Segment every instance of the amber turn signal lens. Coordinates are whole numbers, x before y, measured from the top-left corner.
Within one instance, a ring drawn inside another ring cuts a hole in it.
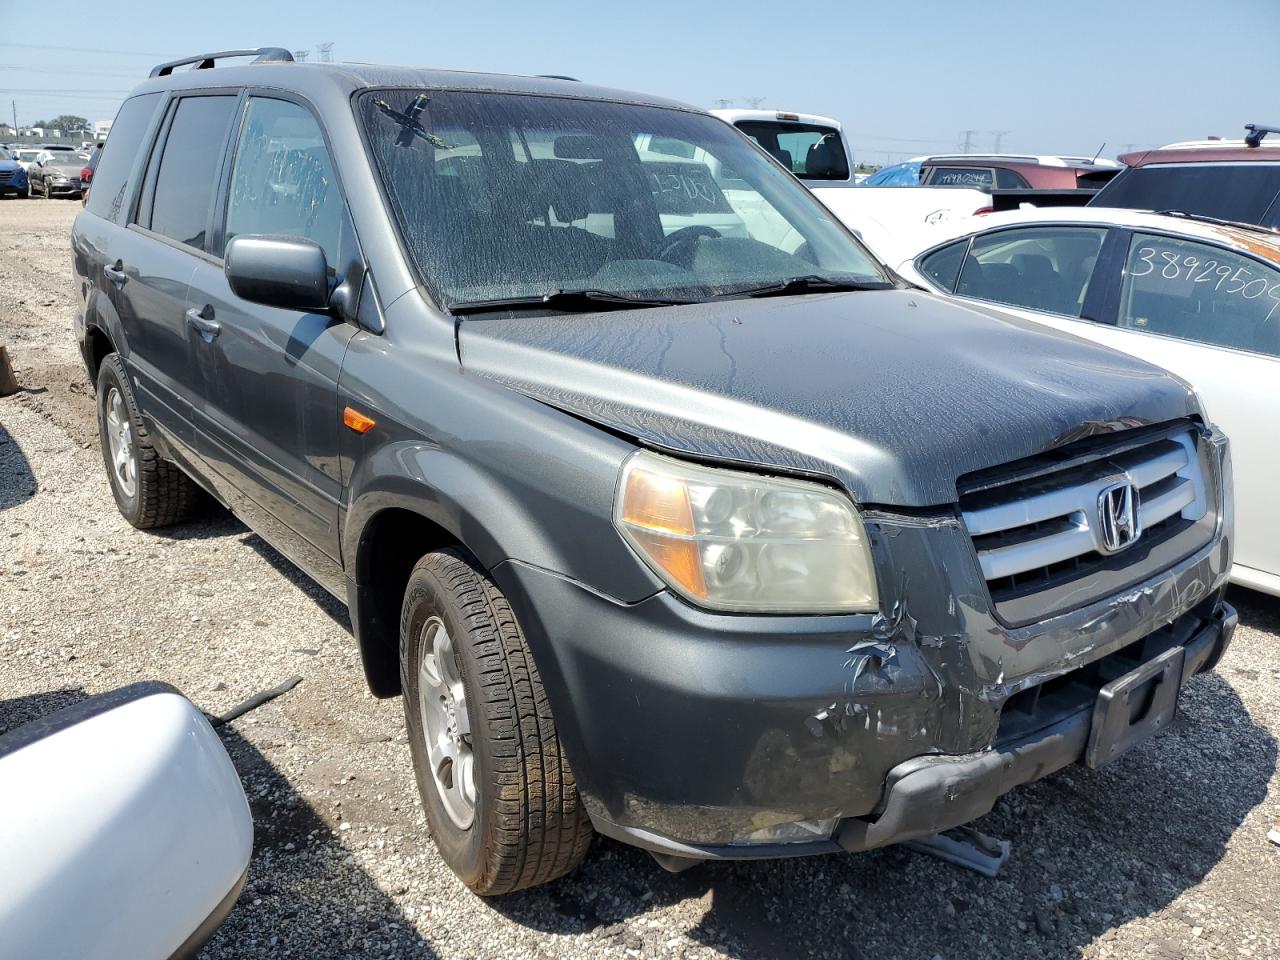
[[[695,532],[687,487],[681,479],[638,468],[628,472],[623,497],[622,521],[651,531],[691,537]]]
[[[345,425],[354,431],[361,434],[365,433],[375,425],[376,421],[347,405],[344,410],[343,419]]]
[[[705,599],[707,591],[698,544],[690,538],[695,534],[692,511],[686,485],[682,480],[641,469],[633,469],[627,475],[622,504],[622,521],[632,527],[632,536],[648,555],[667,575],[692,596]]]

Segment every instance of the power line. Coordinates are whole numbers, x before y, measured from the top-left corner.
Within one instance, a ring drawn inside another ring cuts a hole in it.
[[[933,145],[950,142],[948,141],[897,137],[880,135],[850,130],[846,127],[844,131],[847,136],[854,137],[865,140],[872,140],[884,142],[929,144]]]
[[[973,141],[973,136],[979,131],[975,130],[961,130],[963,140],[958,146],[962,153],[967,154],[972,151]]]
[[[95,48],[84,48],[64,46],[18,43],[0,42],[0,47],[6,47],[37,50],[55,50],[67,52],[104,54],[109,55],[148,57],[165,57],[169,54],[147,52],[129,51]]]
[[[30,73],[75,76],[98,76],[122,78],[144,78],[144,73],[139,70],[95,70],[72,67],[40,67],[21,64],[17,65],[6,65],[0,66],[0,71],[8,71],[26,74]]]
[[[126,90],[105,90],[101,88],[69,88],[65,89],[53,88],[0,88],[0,93],[28,95],[59,95],[78,96],[90,94],[115,94],[121,96],[127,95],[130,91]]]

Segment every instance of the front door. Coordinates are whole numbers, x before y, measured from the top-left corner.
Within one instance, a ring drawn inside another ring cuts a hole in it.
[[[232,293],[220,263],[201,263],[192,278],[186,308],[204,323],[194,346],[201,376],[195,414],[198,450],[229,485],[224,491],[257,530],[332,589],[340,586],[338,516],[341,487],[338,444],[342,412],[338,405],[337,383],[346,346],[357,328],[328,313],[308,313],[248,303]],[[241,235],[265,234],[309,238],[323,247],[333,275],[353,257],[354,236],[320,127],[308,108],[290,100],[251,95],[246,101],[231,170],[225,215],[225,240]]]

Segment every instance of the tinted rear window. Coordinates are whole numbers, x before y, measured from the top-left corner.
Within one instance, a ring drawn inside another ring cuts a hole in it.
[[[153,231],[199,249],[205,249],[206,233],[228,128],[238,100],[234,96],[185,97],[179,103],[165,143],[155,187],[149,226]]]
[[[118,220],[130,171],[162,97],[159,92],[131,98],[125,101],[112,125],[107,142],[94,156],[101,156],[95,167],[94,179],[87,204],[88,211],[105,219]]]
[[[1238,222],[1274,226],[1280,225],[1280,164],[1266,162],[1155,165],[1130,169],[1117,176],[1092,199],[1089,205],[1160,211],[1176,211]]]
[[[849,179],[848,160],[838,131],[826,126],[780,121],[740,121],[736,126],[798,177],[811,180],[840,181]]]

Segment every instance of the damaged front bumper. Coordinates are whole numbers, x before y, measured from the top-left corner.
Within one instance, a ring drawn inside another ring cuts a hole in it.
[[[776,857],[872,848],[936,832],[981,816],[1006,791],[1087,756],[1093,729],[1115,728],[1116,707],[1101,726],[1093,719],[1100,696],[1111,684],[1110,701],[1149,693],[1152,676],[1128,676],[1136,670],[1160,671],[1162,706],[1111,732],[1101,746],[1110,756],[1158,728],[1153,718],[1169,710],[1184,679],[1213,665],[1230,639],[1235,614],[1221,602],[1232,560],[1229,498],[1222,495],[1210,538],[1201,547],[1106,596],[1033,623],[1012,626],[999,617],[975,560],[973,543],[960,516],[864,512],[883,593],[894,600],[886,615],[739,616],[696,609],[664,591],[628,605],[549,571],[511,560],[493,568],[530,645],[581,795],[597,831],[652,851],[673,866],[709,859]],[[1215,492],[1230,490],[1225,444],[1215,444],[1209,467]]]

